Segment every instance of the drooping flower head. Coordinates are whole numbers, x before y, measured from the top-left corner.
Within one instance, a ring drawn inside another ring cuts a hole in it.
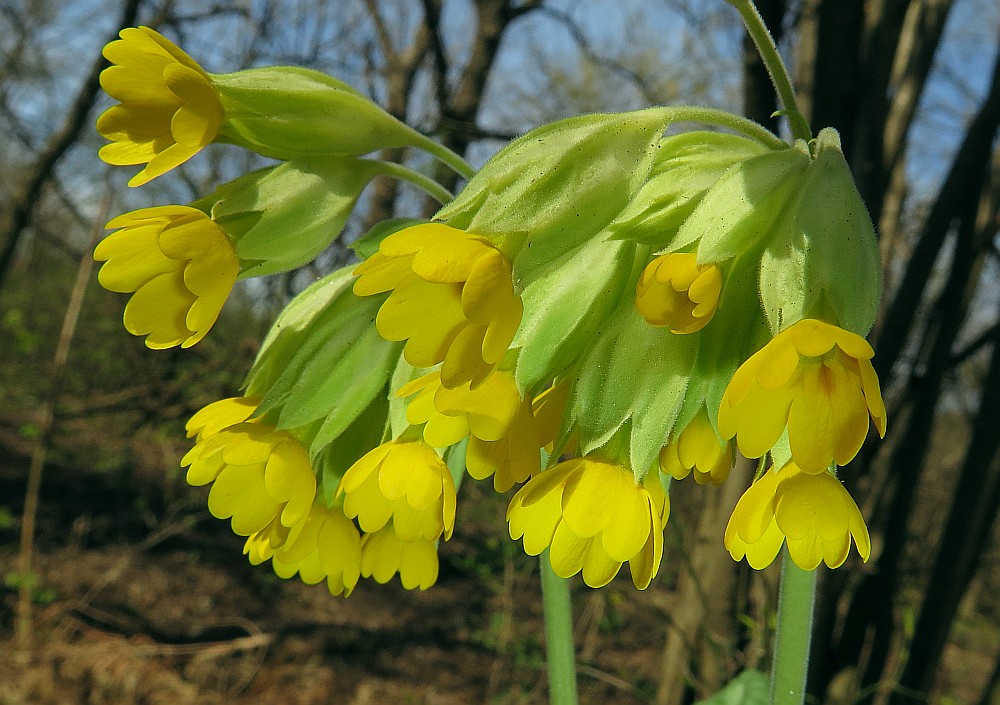
[[[806,473],[822,473],[833,463],[844,465],[857,454],[867,434],[870,416],[881,437],[885,434],[886,412],[871,360],[874,354],[870,345],[860,336],[815,319],[804,319],[785,329],[738,368],[723,395],[718,420],[720,433],[725,438],[736,438],[742,453],[748,457],[760,457],[774,446],[787,426],[792,459]]]
[[[699,484],[721,484],[728,476],[734,461],[732,442],[720,442],[709,420],[707,413],[703,408],[683,429],[676,438],[661,449],[659,456],[659,464],[661,471],[677,480],[685,479],[693,470],[695,481]]]
[[[305,448],[289,433],[259,422],[243,422],[228,427],[210,436],[205,436],[182,458],[181,467],[188,467],[187,480],[190,485],[199,486],[213,483],[207,504],[211,515],[221,519],[231,518],[232,529],[238,535],[249,536],[270,527],[269,541],[275,549],[289,534],[290,529],[307,518],[316,494],[316,479]]]
[[[381,584],[387,583],[394,575],[399,574],[401,583],[406,590],[416,589],[425,590],[434,584],[438,576],[439,564],[437,550],[434,541],[419,539],[412,541],[405,541],[400,538],[391,524],[374,533],[366,533],[362,539],[361,575],[366,578],[371,577]]]
[[[344,511],[349,518],[356,518],[365,533],[376,533],[391,521],[396,535],[403,541],[435,541],[443,534],[447,541],[453,530],[456,505],[456,489],[449,469],[433,449],[422,441],[403,441],[397,440],[382,444],[362,457],[346,471],[335,494],[344,496]]]
[[[113,64],[100,74],[101,88],[120,103],[105,111],[97,121],[97,131],[113,143],[103,146],[99,153],[102,160],[113,165],[147,164],[130,182],[129,186],[140,186],[185,162],[215,139],[223,119],[223,109],[218,93],[209,76],[189,55],[157,32],[147,27],[122,29],[119,39],[105,46],[103,54]]]
[[[745,558],[754,569],[762,569],[771,563],[777,555],[783,542],[787,542],[790,556],[799,567],[808,570],[815,569],[821,561],[831,568],[839,567],[846,560],[853,540],[863,560],[868,561],[871,548],[869,534],[861,513],[853,499],[837,478],[829,472],[808,473],[790,461],[777,471],[770,469],[751,485],[738,502],[725,531],[725,545],[735,560]]]
[[[503,254],[487,240],[440,223],[430,223],[410,227],[387,236],[380,244],[379,250],[356,269],[355,293],[360,296],[391,292],[380,308],[376,321],[377,330],[386,340],[405,341],[404,357],[414,367],[431,367],[442,362],[441,379],[444,386],[455,387],[468,383],[478,387],[504,357],[521,320],[522,302],[513,289],[510,264]]]
[[[326,580],[330,594],[348,596],[358,582],[361,571],[361,538],[355,526],[344,514],[340,506],[331,508],[315,503],[303,521],[295,525],[278,545],[272,544],[272,534],[267,528],[251,535],[247,540],[244,550],[252,564],[257,565],[270,558],[275,574],[287,580],[297,573],[304,583],[312,585]]]
[[[636,286],[636,307],[651,326],[667,326],[674,332],[680,334],[693,333],[705,327],[712,318],[717,308],[721,290],[722,276],[720,268],[714,264],[697,264],[697,253],[667,253],[654,258],[644,270]]]
[[[503,493],[517,483],[523,482],[540,470],[539,436],[530,398],[521,399],[512,372],[498,369],[479,386],[472,388],[467,384],[457,388],[442,386],[439,372],[432,372],[401,387],[397,396],[414,396],[407,407],[407,421],[413,425],[423,424],[423,438],[431,446],[442,449],[469,437],[466,455],[467,470],[474,479],[484,479],[492,475],[496,490]]]
[[[200,341],[214,325],[239,273],[240,265],[232,243],[222,228],[201,211],[188,206],[171,205],[136,210],[112,219],[105,227],[118,230],[99,243],[94,252],[95,260],[107,262],[100,269],[98,280],[105,289],[121,293],[134,293],[124,309],[124,325],[132,335],[146,336],[146,345],[156,350],[179,346],[187,348]]]
[[[551,565],[556,575],[566,578],[582,571],[584,583],[592,587],[602,587],[612,580],[624,562],[629,562],[634,584],[640,589],[646,589],[658,569],[663,550],[663,532],[669,512],[669,502],[655,473],[650,473],[642,484],[637,484],[631,471],[622,466],[584,456],[562,462],[532,479],[514,495],[507,512],[510,536],[515,540],[523,537],[524,549],[529,555],[538,555],[548,547]]]

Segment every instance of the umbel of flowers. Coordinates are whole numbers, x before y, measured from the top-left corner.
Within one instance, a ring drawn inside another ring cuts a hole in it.
[[[438,543],[453,536],[459,488],[466,475],[512,494],[507,514],[510,535],[532,556],[546,551],[555,574],[603,587],[627,564],[638,589],[650,585],[662,560],[671,479],[716,485],[727,479],[736,450],[762,460],[755,481],[740,500],[722,539],[732,555],[762,569],[786,546],[799,567],[840,566],[853,543],[865,561],[871,544],[860,511],[835,474],[858,453],[871,424],[884,436],[886,416],[865,335],[874,320],[881,282],[874,233],[832,129],[791,145],[737,116],[698,108],[676,107],[574,117],[537,128],[499,151],[453,197],[431,181],[365,155],[393,145],[420,148],[454,166],[461,162],[337,80],[301,69],[267,68],[214,76],[153,30],[138,27],[107,47],[102,86],[120,102],[101,117],[97,128],[111,141],[101,154],[111,164],[145,164],[131,184],[140,185],[189,159],[212,142],[230,142],[280,161],[277,165],[246,175],[189,205],[162,206],[119,216],[96,253],[105,287],[133,295],[125,310],[125,327],[155,348],[193,345],[208,333],[236,279],[290,270],[316,257],[340,231],[365,184],[378,173],[407,179],[443,201],[433,219],[384,222],[352,245],[361,262],[330,273],[296,297],[277,319],[248,375],[242,397],[213,402],[187,424],[195,445],[183,460],[192,485],[209,485],[208,510],[247,538],[245,552],[254,564],[270,561],[276,573],[348,594],[362,577],[424,589],[436,580]],[[671,134],[672,124],[695,120],[729,129]]]

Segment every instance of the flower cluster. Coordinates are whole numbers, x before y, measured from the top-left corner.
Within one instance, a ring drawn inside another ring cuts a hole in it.
[[[313,259],[338,234],[364,186],[377,174],[413,179],[444,203],[432,219],[383,222],[352,245],[361,262],[328,274],[300,294],[278,318],[246,380],[246,396],[207,405],[187,426],[196,446],[183,459],[191,485],[210,485],[208,509],[245,537],[251,563],[270,561],[276,573],[348,595],[363,576],[383,583],[398,574],[404,587],[426,589],[438,576],[438,545],[454,533],[459,486],[466,475],[514,493],[507,512],[508,532],[532,556],[546,551],[554,573],[600,587],[612,581],[626,562],[637,588],[649,586],[661,563],[671,480],[720,485],[728,477],[737,449],[752,459],[770,455],[733,513],[723,541],[733,557],[762,569],[786,546],[799,567],[841,566],[853,542],[867,561],[871,544],[860,511],[835,474],[861,450],[871,424],[884,436],[887,416],[864,336],[874,319],[881,281],[873,232],[832,129],[792,145],[730,115],[723,122],[743,133],[694,132],[665,136],[669,124],[691,118],[684,108],[652,108],[631,113],[581,116],[543,126],[510,143],[474,174],[456,196],[365,154],[402,145],[421,148],[453,165],[454,160],[345,84],[298,68],[209,74],[162,36],[140,27],[107,47],[104,88],[121,103],[102,115],[97,128],[112,141],[101,153],[110,163],[147,165],[131,183],[140,185],[189,159],[213,141],[230,142],[282,162],[226,184],[194,204],[143,209],[111,220],[114,232],[97,248],[103,286],[133,295],[125,310],[125,327],[155,348],[195,345],[210,330],[237,278],[287,271]]]

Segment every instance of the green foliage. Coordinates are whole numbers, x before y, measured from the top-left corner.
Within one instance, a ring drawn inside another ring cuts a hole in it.
[[[695,705],[766,705],[769,701],[769,694],[770,684],[768,676],[758,671],[751,669],[746,669],[739,674],[718,692],[705,700],[698,701]]]

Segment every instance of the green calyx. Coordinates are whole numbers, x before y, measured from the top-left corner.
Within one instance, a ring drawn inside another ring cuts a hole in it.
[[[491,239],[513,262],[515,280],[523,286],[598,233],[624,209],[648,177],[662,133],[673,117],[669,108],[654,108],[629,113],[586,115],[563,120],[535,129],[506,146],[482,167],[452,202],[441,209],[436,216],[450,225]]]
[[[265,156],[284,160],[318,154],[363,155],[387,148],[413,146],[426,148],[431,141],[392,116],[367,97],[344,82],[316,71],[294,67],[266,67],[212,76],[212,82],[219,92],[225,116],[219,131],[219,141],[235,144]]]
[[[760,273],[760,293],[763,307],[772,331],[777,332],[802,318],[816,317],[863,336],[873,324],[879,302],[882,277],[874,229],[841,150],[839,134],[827,127],[818,134],[813,146],[815,156],[804,173],[794,198],[783,213],[762,255]]]
[[[242,266],[241,277],[260,276],[290,270],[310,261],[321,252],[340,234],[362,191],[371,179],[382,171],[380,162],[344,156],[325,155],[320,157],[298,159],[254,172],[222,186],[198,203],[232,238]]]
[[[246,396],[263,397],[257,413],[279,428],[291,430],[304,442],[313,458],[317,458],[335,441],[353,447],[362,442],[378,445],[388,412],[387,404],[377,401],[385,398],[389,378],[400,356],[401,344],[384,341],[372,325],[381,297],[358,298],[351,290],[354,278],[349,267],[337,271],[314,284],[293,300],[277,320],[265,340],[246,381]],[[369,422],[372,414],[379,418],[376,422]]]

